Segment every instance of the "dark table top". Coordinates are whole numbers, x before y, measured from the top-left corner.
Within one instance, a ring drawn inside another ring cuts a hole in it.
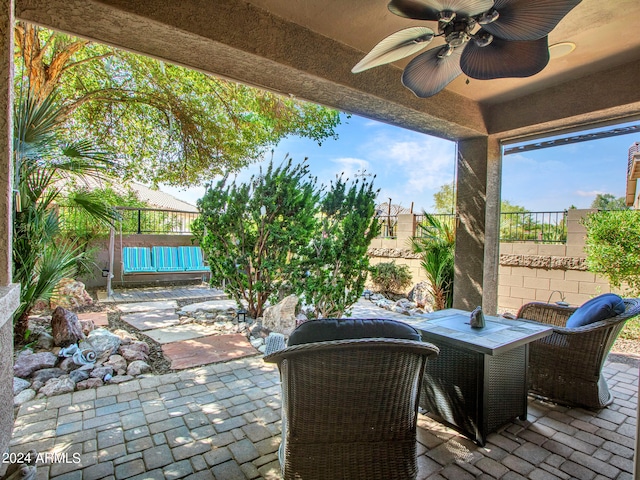
[[[513,320],[485,315],[486,326],[482,328],[471,328],[470,323],[470,312],[457,309],[445,309],[426,315],[427,321],[411,324],[416,328],[421,331],[426,340],[436,344],[440,341],[481,353],[491,355],[496,355],[552,334],[552,327],[543,326],[520,320]]]

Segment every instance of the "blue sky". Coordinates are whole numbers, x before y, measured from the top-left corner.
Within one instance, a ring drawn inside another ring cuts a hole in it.
[[[443,184],[452,183],[455,174],[454,169],[455,143],[355,116],[344,118],[337,130],[338,140],[328,139],[320,146],[310,140],[301,138],[288,138],[275,148],[273,156],[274,163],[279,164],[288,153],[296,162],[308,157],[311,173],[326,184],[341,172],[352,178],[354,174],[364,171],[376,175],[375,186],[380,189],[379,203],[392,199],[393,203],[409,208],[414,201],[414,211],[429,210],[433,207],[433,195]],[[597,193],[610,193],[618,197],[625,195],[628,147],[635,141],[640,141],[640,135],[633,134],[504,156],[503,169],[502,198],[533,211],[550,211],[563,210],[573,205],[579,208],[589,208]],[[193,204],[203,195],[204,188],[193,188],[188,191],[166,187],[161,189]],[[268,159],[248,167],[238,174],[239,181],[245,181],[272,157],[268,154]]]

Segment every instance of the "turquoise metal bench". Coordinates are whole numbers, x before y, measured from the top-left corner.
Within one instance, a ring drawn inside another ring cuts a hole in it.
[[[151,250],[146,247],[124,247],[122,251],[123,270],[125,274],[145,273],[155,273],[156,269],[152,263]]]

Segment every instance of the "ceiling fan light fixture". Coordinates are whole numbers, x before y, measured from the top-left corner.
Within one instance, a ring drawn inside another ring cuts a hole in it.
[[[493,35],[489,34],[488,32],[482,31],[472,37],[475,43],[478,47],[485,47],[491,44],[494,38]]]
[[[437,58],[442,59],[448,57],[453,53],[454,49],[451,45],[444,45],[437,55]]]
[[[456,17],[456,12],[450,11],[443,11],[439,12],[439,21],[445,23],[451,23]]]
[[[481,25],[486,25],[491,23],[495,21],[499,18],[500,15],[498,11],[494,9],[491,10],[491,11],[484,13],[477,18],[477,23]]]
[[[562,57],[568,55],[574,51],[576,47],[576,44],[572,42],[561,42],[550,46],[549,51],[550,59],[554,59]]]

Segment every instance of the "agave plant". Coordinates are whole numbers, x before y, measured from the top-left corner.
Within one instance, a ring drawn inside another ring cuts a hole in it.
[[[452,307],[453,299],[454,261],[455,251],[455,230],[453,218],[442,219],[423,212],[424,222],[419,224],[422,235],[411,239],[411,246],[414,253],[421,254],[421,265],[425,271],[430,287],[430,291],[434,299],[434,309],[439,310]]]
[[[87,141],[60,144],[59,133],[64,121],[61,107],[52,94],[41,102],[37,102],[29,98],[19,99],[14,108],[14,181],[15,201],[13,258],[13,280],[21,284],[21,303],[14,316],[16,339],[23,339],[27,329],[27,319],[35,304],[40,300],[48,301],[61,278],[73,276],[82,257],[82,249],[70,239],[61,238],[59,221],[54,207],[62,191],[65,179],[89,176],[103,176],[114,165],[107,154],[96,149]],[[112,223],[117,217],[117,212],[89,192],[74,193],[68,200],[83,208],[99,221]]]

